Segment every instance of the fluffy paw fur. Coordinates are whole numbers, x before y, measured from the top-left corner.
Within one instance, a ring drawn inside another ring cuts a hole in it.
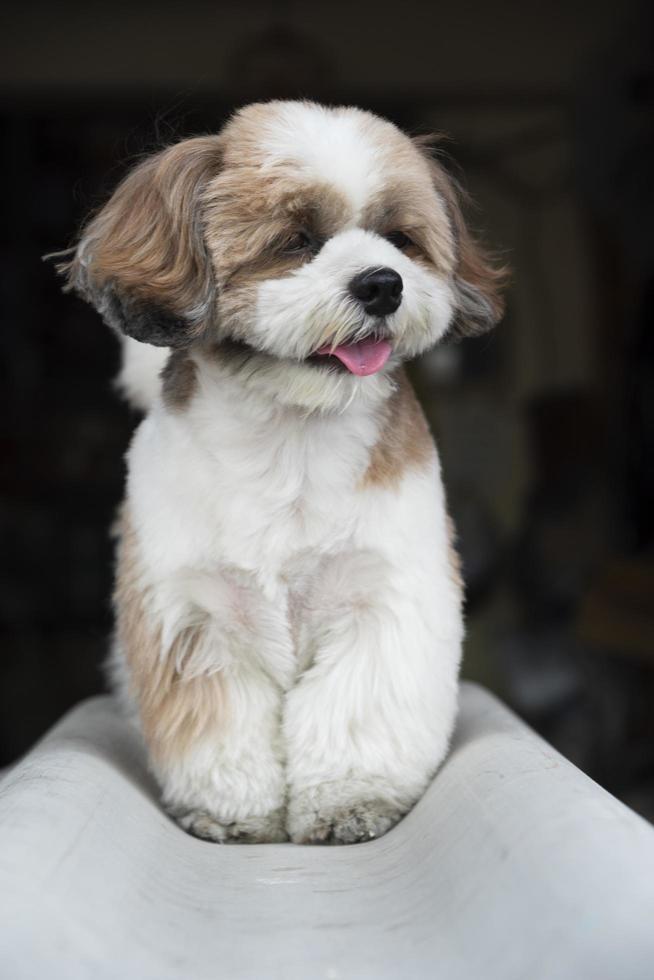
[[[279,810],[261,817],[255,817],[236,822],[228,823],[221,822],[205,810],[195,809],[186,811],[177,810],[170,812],[176,822],[189,834],[204,840],[220,843],[276,843],[288,840],[283,811]]]
[[[403,814],[395,805],[382,799],[370,799],[358,800],[331,806],[323,801],[321,805],[317,807],[314,794],[306,793],[295,799],[289,812],[288,831],[291,841],[300,844],[322,843],[331,844],[350,844],[370,840],[383,835],[400,820]]]

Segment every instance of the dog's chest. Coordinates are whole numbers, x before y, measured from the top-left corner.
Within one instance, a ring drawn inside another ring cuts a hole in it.
[[[211,425],[203,427],[190,418],[173,422],[161,417],[147,420],[137,433],[130,454],[129,497],[145,539],[157,553],[150,558],[161,568],[231,566],[252,573],[265,587],[297,577],[299,567],[306,569],[323,557],[349,547],[369,503],[362,482],[377,432],[375,421],[364,415],[348,418],[272,420],[267,423],[249,424],[225,412],[214,415]]]
[[[345,425],[306,425],[259,432],[216,432],[210,451],[192,439],[170,451],[167,479],[160,484],[168,516],[166,535],[152,534],[151,540],[167,540],[170,551],[165,559],[180,568],[200,569],[212,579],[221,578],[233,592],[234,608],[257,626],[268,668],[284,687],[291,683],[311,650],[306,631],[311,603],[326,568],[357,547],[356,537],[369,500],[360,485],[369,455],[368,435]],[[178,479],[171,485],[170,474],[174,468]]]
[[[217,548],[228,561],[236,561],[260,572],[285,574],[289,562],[295,568],[297,555],[318,554],[343,547],[352,536],[361,504],[355,487],[336,479],[320,465],[306,467],[303,473],[294,472],[274,465],[242,483],[235,472],[221,474],[216,505],[216,523]]]
[[[218,444],[204,462],[213,492],[208,512],[202,508],[197,514],[215,533],[215,548],[228,562],[243,565],[264,575],[286,575],[288,564],[295,565],[297,555],[322,554],[343,548],[351,538],[367,501],[360,487],[369,454],[370,429],[339,419],[279,423],[248,431],[241,426]]]

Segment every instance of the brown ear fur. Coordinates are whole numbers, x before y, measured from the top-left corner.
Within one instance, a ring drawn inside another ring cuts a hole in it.
[[[451,223],[457,258],[454,274],[454,285],[457,306],[455,318],[451,328],[451,334],[458,337],[478,335],[494,327],[504,313],[503,289],[508,279],[508,268],[497,261],[469,232],[462,213],[461,201],[465,199],[465,193],[434,157],[434,148],[443,137],[437,136],[415,137],[414,142],[427,161],[431,171],[434,186],[445,203]]]
[[[109,324],[139,340],[161,346],[183,347],[201,332],[213,308],[214,296],[213,275],[204,240],[201,205],[201,197],[206,181],[219,172],[221,156],[220,137],[210,136],[186,140],[169,148],[142,162],[121,183],[107,204],[89,223],[83,231],[73,259],[58,267],[67,277],[69,288],[74,288],[94,305]]]

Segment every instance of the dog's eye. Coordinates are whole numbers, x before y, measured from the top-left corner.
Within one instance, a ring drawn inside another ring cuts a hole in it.
[[[296,233],[287,239],[284,244],[284,251],[288,253],[299,253],[307,251],[314,251],[316,248],[316,244],[310,235],[303,231]]]
[[[411,238],[403,232],[399,231],[392,231],[385,236],[387,241],[388,241],[393,245],[400,250],[404,250],[414,244]]]

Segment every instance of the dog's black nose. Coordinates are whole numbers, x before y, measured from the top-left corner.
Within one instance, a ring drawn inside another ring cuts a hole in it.
[[[366,312],[371,315],[385,316],[394,313],[398,308],[401,302],[403,286],[402,278],[396,271],[388,267],[367,269],[353,278],[349,284],[350,293],[361,302]]]

